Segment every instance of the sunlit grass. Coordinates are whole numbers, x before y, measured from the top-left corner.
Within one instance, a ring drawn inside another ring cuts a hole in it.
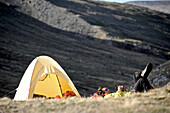
[[[154,112],[164,113],[169,112],[170,100],[170,93],[169,95],[170,90],[170,86],[164,88],[153,90],[147,93],[135,93],[125,97],[113,98],[106,98],[108,99],[100,98],[95,98],[89,97],[85,98],[85,97],[80,98],[76,98],[58,99],[47,99],[43,98],[35,99],[24,101],[15,101],[8,98],[1,98],[0,101],[0,112],[40,112],[44,113],[49,112],[56,112],[69,113],[67,112],[76,113],[84,112],[95,113],[102,113],[107,112],[118,113],[116,112],[122,113],[120,112],[129,113],[133,112],[144,113],[156,113]]]

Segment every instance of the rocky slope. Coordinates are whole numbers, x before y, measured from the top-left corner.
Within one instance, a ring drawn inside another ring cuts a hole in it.
[[[170,1],[166,0],[158,1],[144,1],[140,0],[142,1],[136,1],[128,2],[126,3],[134,5],[148,8],[154,10],[169,14],[170,14]]]
[[[169,42],[170,32],[170,25],[169,18],[170,20],[170,15],[164,14],[143,8],[132,6],[125,4],[112,3],[102,2],[97,2],[89,0],[61,0],[63,1],[55,0],[17,0],[13,1],[9,0],[0,0],[8,4],[15,5],[17,10],[21,12],[39,20],[47,24],[56,28],[81,34],[101,39],[111,40],[115,42],[114,45],[123,48],[155,55],[157,56],[169,58],[169,54],[168,54],[170,46],[169,47],[170,40]]]
[[[125,85],[128,89],[132,84],[132,76],[134,72],[142,70],[148,62],[154,63],[154,68],[159,65],[165,62],[169,59],[169,42],[170,28],[169,30],[170,15],[157,12],[145,9],[139,7],[121,4],[100,2],[93,2],[89,0],[73,0],[53,1],[45,0],[40,1],[17,0],[13,1],[9,0],[0,0],[0,76],[0,97],[2,97],[9,92],[17,88],[23,74],[30,62],[36,57],[40,55],[48,55],[58,62],[68,74],[82,96],[88,96],[96,91],[99,86],[106,86],[115,91],[115,85]],[[8,95],[11,99],[14,95],[14,92]],[[103,34],[99,36],[100,32]],[[44,10],[40,8],[45,8]],[[43,15],[39,17],[38,15]]]
[[[170,84],[170,61],[168,61],[164,63],[154,69],[150,75],[149,78],[154,87],[162,87],[168,84]]]

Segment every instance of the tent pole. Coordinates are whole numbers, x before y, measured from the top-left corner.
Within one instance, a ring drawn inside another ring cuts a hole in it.
[[[58,76],[56,75],[59,85],[61,93],[61,97],[62,95],[62,91],[61,84],[60,84]]]

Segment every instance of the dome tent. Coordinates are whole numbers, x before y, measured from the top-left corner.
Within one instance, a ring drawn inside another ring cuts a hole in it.
[[[39,56],[32,61],[26,70],[20,82],[19,86],[15,95],[14,100],[21,100],[32,99],[34,95],[41,95],[47,97],[47,98],[54,97],[57,95],[60,95],[61,97],[63,96],[61,95],[67,91],[73,91],[76,95],[76,96],[80,97],[80,95],[79,93],[70,79],[66,73],[62,68],[56,61],[51,58],[47,56]]]

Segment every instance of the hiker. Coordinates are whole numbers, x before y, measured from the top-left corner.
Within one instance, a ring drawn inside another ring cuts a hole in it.
[[[125,88],[123,87],[125,86],[120,86],[120,84],[117,88],[119,89],[114,93],[107,94],[103,97],[106,98],[115,98],[129,95],[132,93],[130,92]]]
[[[151,89],[153,89],[153,88],[150,84],[147,78],[152,70],[153,66],[151,63],[148,63],[143,71],[138,73],[135,73],[133,77],[134,81],[134,86],[133,91],[136,92],[145,92]]]
[[[134,87],[132,92],[130,92],[122,86],[118,86],[118,91],[114,93],[112,93],[105,95],[104,99],[105,98],[115,98],[129,95],[134,92],[143,92],[147,91],[151,89],[153,89],[153,88],[150,84],[147,78],[152,70],[153,66],[151,63],[148,63],[144,69],[144,70],[138,73],[135,73],[133,77],[134,81]]]
[[[106,87],[99,87],[97,92],[94,93],[92,97],[96,98],[99,97],[104,97],[106,94],[110,94],[110,90]]]

